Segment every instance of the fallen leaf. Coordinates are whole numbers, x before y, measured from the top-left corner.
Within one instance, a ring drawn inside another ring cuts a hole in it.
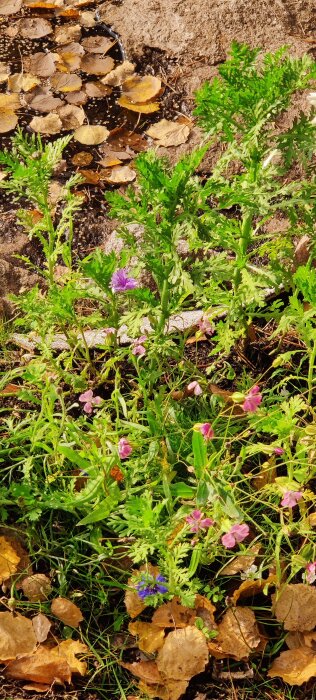
[[[25,38],[30,39],[39,39],[52,33],[52,28],[50,22],[43,18],[38,17],[34,18],[25,18],[21,21],[20,30],[21,35]]]
[[[30,620],[19,614],[14,615],[12,612],[0,612],[0,662],[6,662],[20,655],[32,653],[36,646],[37,641],[31,620]]]
[[[5,15],[5,16],[13,14],[19,12],[22,6],[22,0],[0,0],[0,15]]]
[[[164,683],[164,685],[151,685],[142,681],[139,682],[138,686],[142,693],[143,693],[150,698],[158,698],[161,700],[178,700],[185,692],[189,684],[188,681],[178,681],[169,680]]]
[[[245,412],[243,411],[242,407],[237,404],[236,405],[232,399],[232,396],[235,392],[230,391],[221,389],[220,387],[215,384],[211,383],[208,386],[208,387],[212,394],[221,398],[226,405],[228,406],[232,415],[240,416],[244,416]]]
[[[155,112],[160,109],[160,104],[155,102],[149,103],[134,103],[130,102],[126,96],[122,95],[117,101],[120,106],[131,111],[133,111],[146,114]]]
[[[196,617],[196,613],[195,609],[183,606],[181,603],[179,598],[175,597],[172,600],[159,606],[155,611],[152,618],[152,622],[157,626],[164,628],[170,627],[175,628],[184,628],[194,623]]]
[[[8,82],[8,88],[10,91],[17,92],[23,91],[26,92],[30,91],[40,84],[41,82],[39,78],[31,74],[25,73],[15,73],[10,76]]]
[[[202,619],[205,627],[206,627],[210,630],[213,630],[217,628],[217,625],[214,618],[214,614],[216,611],[216,607],[212,604],[210,600],[199,594],[197,594],[195,600],[195,604],[194,604],[196,615],[197,617]]]
[[[88,165],[92,162],[93,158],[92,154],[88,152],[82,151],[80,152],[75,154],[72,158],[72,163],[75,165],[81,166]]]
[[[259,632],[255,616],[252,610],[247,607],[235,607],[237,608],[227,610],[218,626],[218,634],[216,641],[220,648],[221,652],[230,656],[238,660],[248,658],[250,654],[255,651],[262,641],[262,638]]]
[[[127,589],[125,592],[124,601],[126,609],[129,615],[133,619],[135,618],[147,607],[139,597],[136,591],[132,589]],[[129,578],[129,584],[131,581]]]
[[[167,147],[181,145],[187,141],[190,133],[190,128],[187,124],[183,124],[178,122],[174,122],[164,119],[162,119],[147,130],[147,135],[156,140],[159,143],[156,145]]]
[[[5,133],[15,128],[18,122],[18,117],[15,112],[20,107],[20,102],[18,94],[0,94],[0,133]]]
[[[78,75],[69,73],[62,73],[53,76],[50,82],[54,90],[65,93],[77,91],[81,89],[82,84],[82,80]]]
[[[83,123],[85,119],[85,114],[84,110],[80,107],[73,105],[65,105],[58,110],[58,115],[62,122],[62,129],[67,131],[79,128]]]
[[[120,165],[122,161],[118,158],[114,156],[109,155],[99,161],[99,164],[106,168],[112,167],[116,165]]]
[[[99,125],[88,125],[79,127],[74,133],[74,139],[80,143],[84,145],[97,145],[101,143],[107,139],[109,132],[107,128],[103,126]]]
[[[20,561],[20,557],[14,548],[11,544],[6,538],[1,536],[0,539],[0,585],[4,581],[8,579],[14,574],[16,573],[18,567],[17,566]]]
[[[22,580],[21,585],[22,590],[26,598],[31,602],[42,602],[46,600],[51,592],[52,588],[50,579],[44,574],[39,573],[28,576]]]
[[[121,165],[123,166],[118,165],[113,167],[112,169],[108,171],[107,175],[106,171],[101,179],[102,179],[111,184],[123,184],[134,181],[136,177],[136,172],[127,165]]]
[[[251,483],[253,487],[257,490],[264,488],[268,484],[273,484],[277,476],[276,459],[274,454],[269,459],[260,465],[260,469],[259,474],[252,479]]]
[[[8,65],[3,62],[0,62],[0,83],[3,83],[7,81],[9,77],[10,70],[8,66]]]
[[[25,650],[23,650],[24,655],[22,658],[14,660],[8,663],[5,670],[5,677],[17,680],[27,680],[50,685],[54,683],[62,684],[71,682],[71,670],[66,658],[63,654],[58,655],[54,653],[54,649],[39,646],[33,655],[25,655]]]
[[[230,576],[238,573],[247,571],[254,563],[255,560],[261,549],[261,545],[256,545],[248,549],[249,554],[245,555],[241,554],[236,556],[232,561],[221,569],[220,575]]]
[[[53,648],[55,652],[64,656],[65,656],[70,667],[71,673],[78,673],[82,676],[86,675],[87,669],[87,663],[76,658],[76,654],[87,654],[89,648],[84,644],[77,640],[68,639],[59,643],[58,647]]]
[[[23,686],[23,690],[32,691],[33,691],[37,693],[46,693],[49,689],[50,691],[50,686],[46,684],[32,683]]]
[[[34,117],[31,121],[29,125],[31,129],[36,132],[42,134],[51,135],[59,133],[62,128],[62,122],[58,115],[54,113],[50,113],[43,117]]]
[[[83,39],[81,43],[84,48],[86,52],[93,54],[105,54],[114,46],[115,42],[111,39],[107,37],[96,35]]]
[[[82,46],[77,42],[71,42],[71,43],[61,47],[58,51],[58,70],[61,72],[66,72],[78,70],[80,67],[82,57],[84,54],[84,50]]]
[[[19,394],[22,389],[23,388],[19,385],[14,385],[16,384],[8,383],[0,392],[0,396],[10,394],[8,395]],[[0,572],[1,570],[1,557],[2,553],[1,549],[0,550]],[[2,538],[0,536],[0,547],[1,547],[1,540]],[[6,175],[6,173],[3,174]],[[0,582],[1,584],[1,579]]]
[[[309,646],[309,645],[305,643],[305,637],[304,633],[300,632],[290,632],[285,636],[285,641],[289,649],[293,649],[301,647]]]
[[[161,91],[161,80],[153,75],[142,76],[135,75],[125,80],[122,86],[122,92],[124,97],[131,103],[144,103],[149,102],[155,98]]]
[[[70,93],[69,92],[66,96],[66,100],[69,104],[73,104],[77,106],[81,106],[85,104],[88,100],[88,98],[86,94],[82,89],[81,91],[77,91]]]
[[[44,615],[44,614],[40,613],[33,618],[32,619],[32,623],[37,642],[40,644],[46,640],[52,624],[50,620]]]
[[[178,629],[169,633],[163,646],[158,652],[157,661],[157,666],[162,678],[182,681],[184,680],[188,681],[194,676],[204,671],[205,667],[208,662],[209,656],[207,643],[204,634],[194,626],[189,626],[183,629]]]
[[[82,71],[88,74],[99,75],[105,75],[110,72],[113,68],[114,64],[114,60],[108,56],[105,58],[99,58],[88,54],[82,58],[80,67]]]
[[[234,606],[240,598],[246,598],[253,597],[263,592],[264,589],[276,585],[276,580],[277,580],[275,575],[271,575],[266,579],[251,579],[243,581],[238,588],[234,591],[233,595],[230,599]]]
[[[81,37],[81,28],[79,24],[67,24],[56,27],[54,37],[55,42],[58,44],[63,45],[79,41]]]
[[[132,148],[136,152],[140,152],[148,149],[148,143],[141,134],[129,130],[123,127],[120,127],[111,131],[108,141],[112,148],[124,148],[128,147]]]
[[[62,106],[65,103],[59,98],[54,97],[51,93],[48,93],[43,91],[39,91],[35,96],[29,103],[30,108],[44,113],[48,113],[55,109]]]
[[[86,93],[88,97],[98,99],[98,98],[102,98],[106,95],[110,94],[111,93],[111,89],[107,86],[103,85],[101,81],[89,81],[91,82],[87,82],[84,86]]]
[[[65,624],[72,627],[78,627],[83,618],[82,614],[78,606],[69,600],[61,597],[57,597],[52,601],[51,606],[51,611],[53,615],[59,619]]]
[[[47,53],[39,52],[30,57],[30,72],[37,76],[44,78],[50,77],[56,72],[55,59],[55,54],[49,52]]]
[[[163,684],[163,679],[160,674],[157,665],[155,661],[138,661],[140,662],[123,663],[122,661],[120,665],[124,668],[130,671],[132,674],[148,683],[153,685],[157,684],[158,685]]]
[[[123,61],[123,63],[118,66],[106,75],[106,77],[102,78],[101,82],[107,85],[115,87],[120,86],[126,81],[126,79],[134,75],[135,69],[135,65],[128,61]]]
[[[301,647],[282,652],[279,657],[274,660],[268,674],[269,677],[281,677],[283,681],[292,685],[301,685],[316,675],[316,656],[311,649],[305,647]]]
[[[285,630],[294,631],[301,631],[303,632],[313,630],[316,625],[316,588],[303,583],[301,584],[286,584],[282,589],[280,593],[272,596],[273,606],[273,610],[276,618],[279,622],[283,622]]]
[[[84,179],[85,183],[93,185],[97,185],[98,184],[100,180],[100,176],[99,172],[93,170],[87,169],[80,169],[79,172]]]
[[[130,622],[128,628],[131,634],[138,637],[138,641],[137,641],[139,649],[148,654],[153,654],[161,648],[164,642],[165,633],[163,629],[150,622],[134,621],[136,622]]]
[[[93,11],[84,11],[80,13],[80,17],[79,19],[81,26],[82,26],[86,28],[90,28],[94,27],[96,23],[95,14]]]

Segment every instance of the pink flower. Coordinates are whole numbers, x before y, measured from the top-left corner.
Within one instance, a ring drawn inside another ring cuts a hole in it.
[[[125,459],[129,457],[132,452],[132,447],[128,440],[124,437],[119,440],[118,447],[118,452],[120,459]]]
[[[198,382],[196,381],[192,381],[187,387],[188,392],[192,394],[192,393],[196,396],[202,395],[203,391]]]
[[[203,423],[199,423],[194,426],[194,430],[195,430],[201,433],[206,441],[210,441],[209,440],[214,438],[214,431],[211,424],[207,422]]]
[[[133,345],[132,354],[136,356],[141,356],[146,354],[146,349],[143,344],[147,339],[147,335],[144,335],[133,341]]]
[[[228,548],[232,548],[238,543],[242,542],[249,534],[249,528],[247,524],[237,524],[232,526],[228,533],[222,536],[221,541],[224,547]]]
[[[316,580],[316,561],[307,564],[306,567],[305,575],[303,576],[308,584],[313,584]]]
[[[116,329],[113,327],[106,327],[108,328],[104,328],[103,331],[104,332],[106,336],[111,335],[116,333]]]
[[[93,412],[93,407],[96,406],[100,405],[102,402],[102,398],[99,396],[93,396],[93,392],[91,388],[79,396],[79,401],[84,403],[83,409],[85,413],[90,414]]]
[[[113,273],[111,280],[111,289],[113,293],[123,292],[135,289],[138,285],[138,281],[134,278],[128,276],[126,268],[122,268]]]
[[[201,319],[197,324],[198,327],[200,332],[205,334],[212,335],[214,332],[214,328],[211,324],[209,319],[205,316],[203,315]]]
[[[280,447],[275,447],[274,449],[274,453],[279,456],[283,454],[284,454],[284,449]]]
[[[256,411],[262,400],[262,396],[260,393],[260,389],[258,384],[250,389],[248,393],[245,397],[244,403],[243,403],[242,407],[244,411],[252,413],[256,412]]]
[[[302,498],[303,494],[302,492],[289,490],[284,493],[281,503],[282,506],[291,508],[297,505],[298,501]]]
[[[196,533],[201,529],[205,529],[211,527],[214,523],[213,519],[208,518],[204,518],[204,514],[199,510],[194,510],[191,514],[186,517],[186,521],[190,526],[190,531]]]

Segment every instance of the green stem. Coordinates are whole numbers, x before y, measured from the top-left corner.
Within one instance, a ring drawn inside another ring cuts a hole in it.
[[[159,335],[163,331],[165,324],[169,314],[168,312],[169,308],[169,284],[168,277],[165,277],[162,288],[161,295],[161,313],[157,328]]]
[[[316,342],[313,343],[313,348],[311,353],[309,361],[308,376],[308,403],[311,404],[313,389],[314,370],[316,355]]]

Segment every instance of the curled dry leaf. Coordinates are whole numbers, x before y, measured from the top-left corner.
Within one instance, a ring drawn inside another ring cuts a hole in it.
[[[22,580],[21,586],[23,593],[27,599],[31,602],[42,602],[46,600],[50,594],[52,589],[50,579],[46,575],[38,573],[28,576]]]
[[[37,642],[40,644],[46,641],[49,632],[52,624],[50,620],[44,615],[44,614],[40,613],[33,618],[32,619],[32,623]]]
[[[64,45],[68,44],[72,42],[76,42],[80,40],[81,36],[81,26],[78,24],[67,24],[59,26],[55,29],[54,39],[57,44]]]
[[[46,684],[30,683],[28,684],[23,686],[23,690],[33,691],[37,693],[46,693],[49,689],[50,691],[50,686]]]
[[[216,639],[216,643],[220,648],[221,652],[238,660],[246,658],[258,648],[263,641],[258,629],[255,616],[252,610],[247,607],[237,607],[227,611],[224,616],[218,627],[218,635]]]
[[[62,129],[68,131],[74,129],[76,129],[82,125],[85,119],[85,113],[83,109],[74,105],[65,105],[58,110],[58,114],[62,122]]]
[[[106,77],[102,78],[102,83],[109,86],[115,87],[120,86],[130,77],[134,75],[135,69],[135,65],[128,61],[123,61],[123,63],[118,66],[111,71]]]
[[[0,584],[11,577],[12,575],[16,573],[18,566],[17,566],[20,561],[20,557],[10,542],[6,538],[1,536],[0,539]]]
[[[72,627],[78,627],[83,618],[82,614],[78,606],[73,603],[69,600],[61,597],[57,597],[52,601],[51,606],[51,610],[52,614],[62,621],[63,623]]]
[[[147,135],[156,140],[158,146],[168,147],[181,145],[187,141],[190,133],[190,126],[184,123],[174,122],[164,119],[162,119],[147,130]]]
[[[275,586],[276,582],[276,576],[271,574],[267,579],[246,580],[241,583],[237,590],[235,590],[231,599],[232,603],[235,605],[240,598],[249,598],[259,594],[263,592],[267,587],[267,589],[271,586]]]
[[[6,667],[5,672],[5,677],[17,680],[27,680],[51,685],[52,683],[62,684],[71,682],[71,671],[65,655],[55,653],[55,648],[47,648],[43,646],[39,646],[33,655],[23,655],[22,658],[11,661]]]
[[[72,673],[78,673],[82,676],[86,675],[87,669],[87,663],[76,658],[76,654],[87,654],[88,650],[88,647],[80,641],[71,639],[67,639],[59,643],[58,647],[54,649],[56,653],[66,657],[69,666]]]
[[[30,108],[44,113],[48,113],[55,109],[59,108],[64,104],[62,100],[53,96],[53,95],[44,91],[39,91],[33,98],[29,103]]]
[[[249,553],[248,555],[237,555],[228,565],[224,566],[220,573],[221,575],[230,576],[238,573],[247,571],[254,563],[255,560],[261,549],[260,545],[256,545],[248,549]]]
[[[110,133],[107,128],[101,125],[88,125],[79,127],[74,133],[74,139],[80,143],[84,145],[97,145],[105,141]]]
[[[170,627],[175,628],[185,628],[186,626],[194,624],[196,617],[196,613],[195,609],[183,606],[181,603],[179,598],[175,597],[174,598],[156,609],[152,618],[152,622],[157,626],[164,628]]]
[[[69,92],[66,96],[66,100],[69,104],[73,104],[77,106],[81,106],[87,103],[88,98],[86,94],[82,89],[81,91],[77,91],[70,93]]]
[[[0,15],[10,15],[19,12],[22,6],[22,0],[0,0]]]
[[[101,179],[111,184],[123,184],[134,181],[136,177],[136,173],[133,169],[126,165],[121,166],[114,166],[110,171],[105,172]]]
[[[8,87],[10,91],[17,92],[23,91],[28,92],[32,90],[41,83],[40,79],[32,74],[24,73],[15,73],[10,76],[8,82]]]
[[[144,103],[149,102],[155,98],[161,91],[161,80],[153,75],[141,76],[135,75],[125,80],[122,86],[122,91],[124,96],[129,102],[136,103]]]
[[[36,646],[37,641],[31,620],[30,620],[19,614],[16,615],[10,612],[0,612],[0,661],[5,662],[9,660],[14,659],[19,655],[32,653]]]
[[[44,78],[51,77],[56,72],[55,59],[56,55],[50,52],[47,53],[39,52],[30,57],[30,72],[37,76]]]
[[[160,104],[156,102],[148,103],[134,103],[130,102],[126,96],[122,95],[116,102],[123,108],[133,111],[146,114],[155,112],[160,109]]]
[[[287,584],[282,588],[280,593],[272,596],[273,604],[273,609],[275,616],[279,622],[283,622],[285,630],[294,631],[309,631],[314,629],[316,625],[316,588],[303,583],[301,584]]]
[[[88,54],[82,58],[81,63],[81,70],[86,73],[96,75],[105,75],[110,72],[113,68],[114,64],[114,60],[108,56],[105,58],[99,58]]]
[[[29,125],[31,129],[36,132],[42,134],[51,135],[59,133],[62,128],[62,122],[58,115],[54,113],[50,113],[43,117],[34,117],[31,121]]]
[[[54,90],[65,93],[77,91],[81,89],[82,84],[82,80],[78,75],[69,73],[61,73],[53,76],[50,82]]]
[[[136,621],[134,622],[130,622],[128,628],[131,634],[138,637],[138,646],[140,650],[148,654],[153,654],[161,648],[164,642],[165,633],[163,629],[149,622]]]
[[[301,685],[316,675],[316,654],[310,649],[305,647],[301,647],[282,652],[279,657],[275,659],[268,673],[268,677],[281,677],[283,681],[292,685]]]
[[[164,644],[158,653],[157,660],[157,666],[161,675],[164,679],[181,680],[189,680],[194,676],[204,671],[205,667],[208,662],[209,654],[206,639],[203,633],[194,626],[189,626],[183,629],[178,629],[173,631],[168,635]]]
[[[18,116],[16,115],[16,111],[20,105],[20,100],[18,94],[0,94],[0,133],[5,133],[15,128],[18,122]]]
[[[33,18],[23,18],[23,21],[21,21],[20,32],[22,36],[28,39],[39,39],[52,33],[52,27],[49,21],[43,18],[37,17]]]
[[[111,49],[115,42],[107,37],[97,35],[91,36],[86,38],[82,40],[82,45],[87,53],[96,54],[104,54]]]
[[[90,81],[92,82],[87,82],[84,87],[86,92],[87,96],[91,98],[97,98],[95,99],[102,98],[111,93],[111,89],[107,86],[103,85],[101,81]]]
[[[88,152],[82,151],[80,152],[75,154],[72,158],[72,162],[74,165],[81,166],[89,165],[92,162],[93,158],[92,154]]]

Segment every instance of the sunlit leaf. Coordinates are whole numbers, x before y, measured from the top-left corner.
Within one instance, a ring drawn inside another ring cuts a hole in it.
[[[65,624],[72,627],[78,627],[83,618],[82,614],[78,606],[71,601],[65,598],[57,597],[52,601],[51,606],[51,611],[53,615],[59,619]]]
[[[310,649],[306,647],[301,647],[282,652],[273,662],[268,674],[269,677],[281,677],[283,681],[291,685],[301,685],[316,675],[316,654]]]
[[[131,111],[147,114],[155,112],[160,109],[160,104],[155,102],[149,103],[138,103],[140,104],[130,102],[126,96],[122,95],[117,101],[120,106]]]
[[[155,98],[161,91],[161,80],[153,75],[142,76],[135,75],[125,80],[122,86],[122,91],[123,95],[129,102],[138,104],[149,102]]]
[[[5,662],[9,660],[14,659],[19,655],[32,653],[35,648],[37,641],[31,620],[28,619],[19,614],[15,614],[11,612],[0,612],[0,661]]]
[[[105,141],[110,133],[106,127],[99,125],[89,125],[85,126],[82,126],[77,129],[74,134],[74,139],[80,143],[84,145],[97,145]]]
[[[82,58],[81,63],[81,70],[88,74],[99,75],[105,75],[110,72],[113,68],[114,64],[114,60],[108,56],[105,58],[99,58],[93,55],[88,54]]]
[[[147,130],[147,135],[157,141],[157,145],[166,147],[177,146],[186,142],[190,133],[190,126],[184,123],[174,122],[164,119],[162,119]]]
[[[36,132],[47,135],[51,135],[59,133],[62,128],[62,122],[58,115],[54,113],[50,113],[43,117],[34,117],[31,121],[29,125],[31,129]]]
[[[288,584],[284,585],[279,593],[272,597],[273,601],[274,613],[278,621],[283,622],[285,629],[291,631],[309,631],[316,627],[316,588],[302,583],[300,584]]]

